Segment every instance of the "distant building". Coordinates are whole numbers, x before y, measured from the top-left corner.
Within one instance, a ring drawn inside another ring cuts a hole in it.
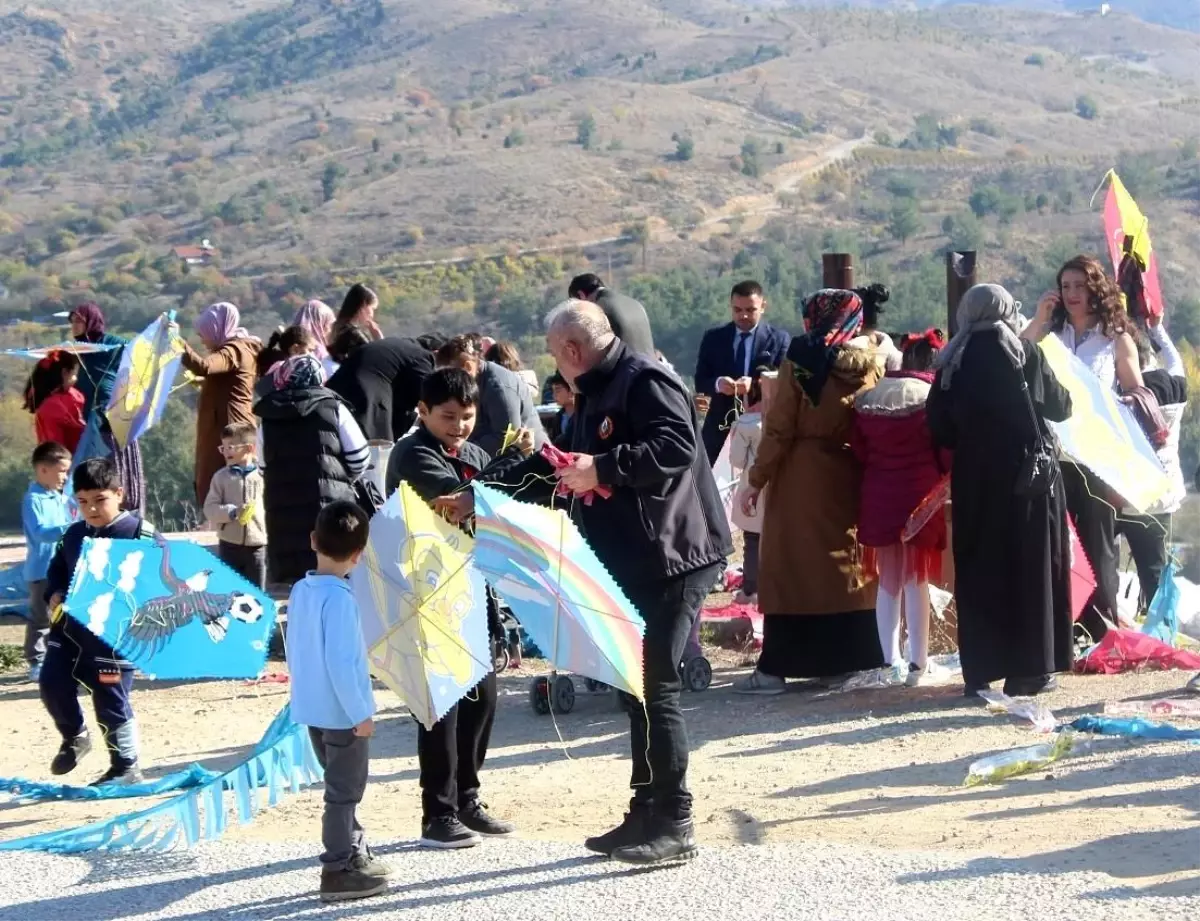
[[[204,240],[199,246],[191,245],[174,247],[174,254],[189,267],[195,266],[201,267],[210,265],[219,252],[211,246],[208,240]]]

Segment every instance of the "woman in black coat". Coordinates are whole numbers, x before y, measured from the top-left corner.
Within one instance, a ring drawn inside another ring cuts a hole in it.
[[[393,443],[408,432],[414,422],[421,383],[434,369],[434,356],[415,339],[389,337],[371,342],[358,330],[352,328],[343,332],[330,348],[330,355],[341,365],[328,382],[328,387],[349,404],[352,414],[369,442]]]
[[[1045,363],[1039,347],[1019,338],[1020,315],[1011,295],[999,285],[977,285],[965,294],[957,314],[958,331],[939,357],[939,372],[928,397],[927,416],[936,444],[954,451],[951,485],[955,582],[960,652],[967,697],[1004,678],[1008,695],[1031,695],[1056,688],[1054,674],[1072,667],[1072,623],[1069,599],[1069,537],[1064,486],[1056,463],[1049,488],[1037,495],[1018,495],[1017,481],[1027,454],[1039,444],[1034,418],[1048,444],[1055,444],[1047,422],[1062,422],[1071,416],[1071,397]]]

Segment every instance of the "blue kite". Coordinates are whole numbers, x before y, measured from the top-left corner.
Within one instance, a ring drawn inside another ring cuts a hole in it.
[[[158,534],[153,541],[86,538],[63,609],[153,679],[254,678],[263,671],[275,618],[275,602],[200,546],[184,541],[168,541]]]

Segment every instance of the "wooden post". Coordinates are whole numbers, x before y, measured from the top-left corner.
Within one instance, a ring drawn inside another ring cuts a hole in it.
[[[854,286],[854,269],[851,255],[843,253],[827,253],[822,256],[823,270],[823,284],[827,288],[851,290]]]
[[[956,315],[959,304],[966,291],[977,284],[977,255],[975,251],[948,252],[946,260],[947,296],[947,335],[953,335],[956,330]]]

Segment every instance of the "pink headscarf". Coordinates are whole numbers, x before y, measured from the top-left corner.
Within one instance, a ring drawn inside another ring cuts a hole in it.
[[[208,307],[200,314],[195,323],[195,330],[204,340],[222,346],[235,339],[245,339],[260,342],[256,337],[251,336],[247,330],[240,325],[240,314],[236,306],[228,302],[218,302]]]
[[[302,327],[312,334],[316,340],[315,356],[323,362],[328,356],[327,346],[330,331],[336,319],[336,314],[331,307],[319,300],[315,299],[309,301],[296,312],[292,325]]]

